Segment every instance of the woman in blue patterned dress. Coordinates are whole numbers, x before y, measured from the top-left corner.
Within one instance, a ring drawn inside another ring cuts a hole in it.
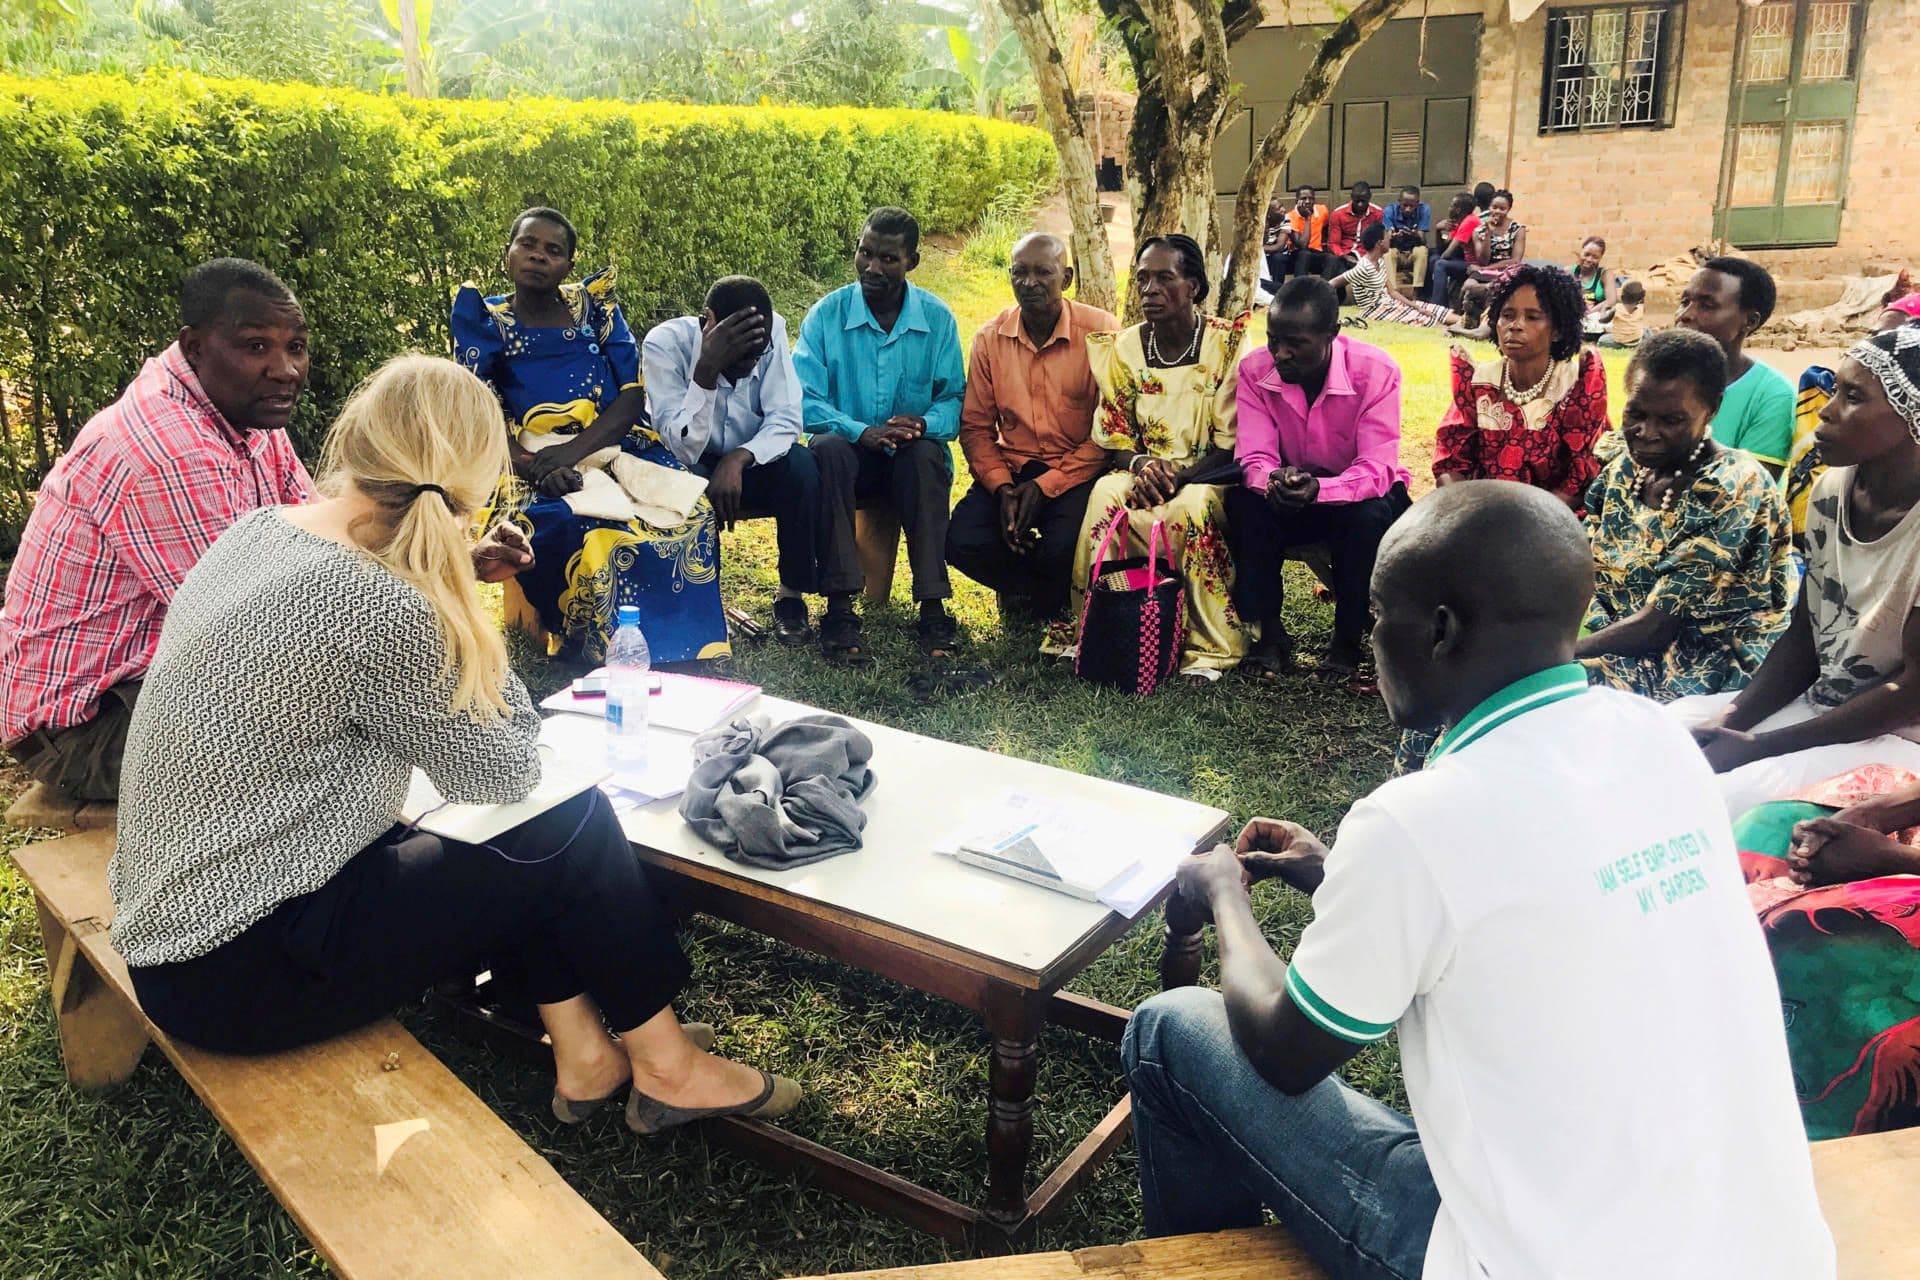
[[[637,344],[613,297],[613,268],[571,284],[576,232],[561,213],[536,207],[516,218],[504,255],[512,293],[486,298],[471,284],[458,290],[450,319],[458,359],[493,388],[505,407],[513,469],[522,485],[503,485],[499,509],[515,518],[530,535],[537,563],[517,580],[549,633],[563,638],[562,654],[575,661],[601,661],[619,605],[637,605],[655,663],[724,657],[730,653],[718,582],[717,525],[706,498],[697,499],[686,522],[661,528],[639,519],[609,520],[576,514],[566,499],[583,488],[581,466],[603,450],[616,449],[663,469],[686,471],[648,426]]]
[[[1725,389],[1725,364],[1715,343],[1689,330],[1670,330],[1649,337],[1636,352],[1625,375],[1628,399],[1618,428],[1626,449],[1610,461],[1588,489],[1584,506],[1596,567],[1596,591],[1577,651],[1593,680],[1663,701],[1744,688],[1788,623],[1792,604],[1791,521],[1777,482],[1749,453],[1716,445],[1709,430]]]

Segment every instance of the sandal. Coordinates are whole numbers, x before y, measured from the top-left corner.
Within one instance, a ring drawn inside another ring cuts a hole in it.
[[[857,613],[829,613],[822,618],[819,629],[821,654],[830,665],[852,668],[863,668],[873,665],[873,658],[864,651],[862,621]]]
[[[1290,636],[1283,634],[1258,641],[1241,660],[1238,669],[1250,678],[1258,680],[1273,680],[1292,671],[1294,663],[1294,646]]]
[[[945,659],[954,657],[960,648],[958,623],[949,613],[933,617],[921,617],[915,627],[917,641],[922,654],[928,658]]]

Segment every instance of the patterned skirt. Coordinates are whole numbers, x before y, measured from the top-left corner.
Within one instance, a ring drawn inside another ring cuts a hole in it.
[[[515,519],[531,540],[536,565],[519,575],[518,584],[548,630],[586,661],[602,662],[620,605],[639,606],[642,626],[655,664],[727,656],[730,650],[720,591],[717,523],[708,501],[702,496],[685,525],[659,530],[639,520],[617,522],[575,515],[563,498],[544,498],[517,485],[523,495],[497,512]],[[635,433],[621,443],[625,451],[650,462],[682,471],[686,468],[652,435]]]
[[[1445,323],[1449,310],[1442,305],[1416,301],[1402,301],[1383,291],[1375,302],[1360,313],[1368,322],[1381,321],[1423,327],[1442,327]]]
[[[1752,808],[1734,824],[1736,843],[1749,892],[1772,956],[1779,984],[1794,1082],[1809,1140],[1819,1140],[1920,1124],[1920,876],[1895,875],[1808,888],[1790,880],[1786,860],[1795,823],[1832,814],[1860,800],[1913,784],[1913,773],[1878,765],[1851,771],[1786,799]],[[1895,838],[1914,844],[1916,833],[1906,832]]]

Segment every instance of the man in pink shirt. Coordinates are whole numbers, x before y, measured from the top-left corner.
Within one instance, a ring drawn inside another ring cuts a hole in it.
[[[1292,642],[1281,622],[1283,557],[1289,547],[1320,544],[1330,552],[1335,608],[1333,640],[1316,673],[1332,680],[1349,678],[1363,654],[1369,584],[1381,538],[1409,504],[1409,474],[1399,461],[1401,372],[1385,351],[1338,334],[1338,297],[1325,281],[1303,277],[1281,286],[1269,310],[1267,347],[1247,355],[1239,367],[1237,457],[1246,483],[1226,490],[1229,542],[1235,564],[1233,602],[1244,620],[1261,626],[1261,639],[1242,662],[1252,674],[1272,675],[1291,666]]]

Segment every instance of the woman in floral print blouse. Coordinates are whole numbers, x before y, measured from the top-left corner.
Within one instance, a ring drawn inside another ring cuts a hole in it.
[[[1226,542],[1225,486],[1240,482],[1234,459],[1237,367],[1249,315],[1226,319],[1204,316],[1199,307],[1209,293],[1204,258],[1192,238],[1176,235],[1146,239],[1136,259],[1135,280],[1146,322],[1119,332],[1088,335],[1090,365],[1100,393],[1091,438],[1108,452],[1112,470],[1095,483],[1075,555],[1073,577],[1076,612],[1082,607],[1096,548],[1114,520],[1127,521],[1109,556],[1144,556],[1153,524],[1162,521],[1171,555],[1184,571],[1187,620],[1179,671],[1211,681],[1238,663],[1250,641],[1230,602],[1233,569]],[[1073,643],[1077,622],[1049,638],[1048,651],[1060,652]]]
[[[1479,363],[1457,346],[1450,354],[1453,400],[1437,431],[1433,469],[1439,486],[1465,479],[1512,479],[1549,490],[1580,514],[1584,495],[1601,468],[1594,451],[1595,440],[1609,428],[1605,371],[1596,353],[1582,347],[1585,300],[1572,276],[1559,268],[1522,265],[1497,287],[1487,308],[1500,356]]]

